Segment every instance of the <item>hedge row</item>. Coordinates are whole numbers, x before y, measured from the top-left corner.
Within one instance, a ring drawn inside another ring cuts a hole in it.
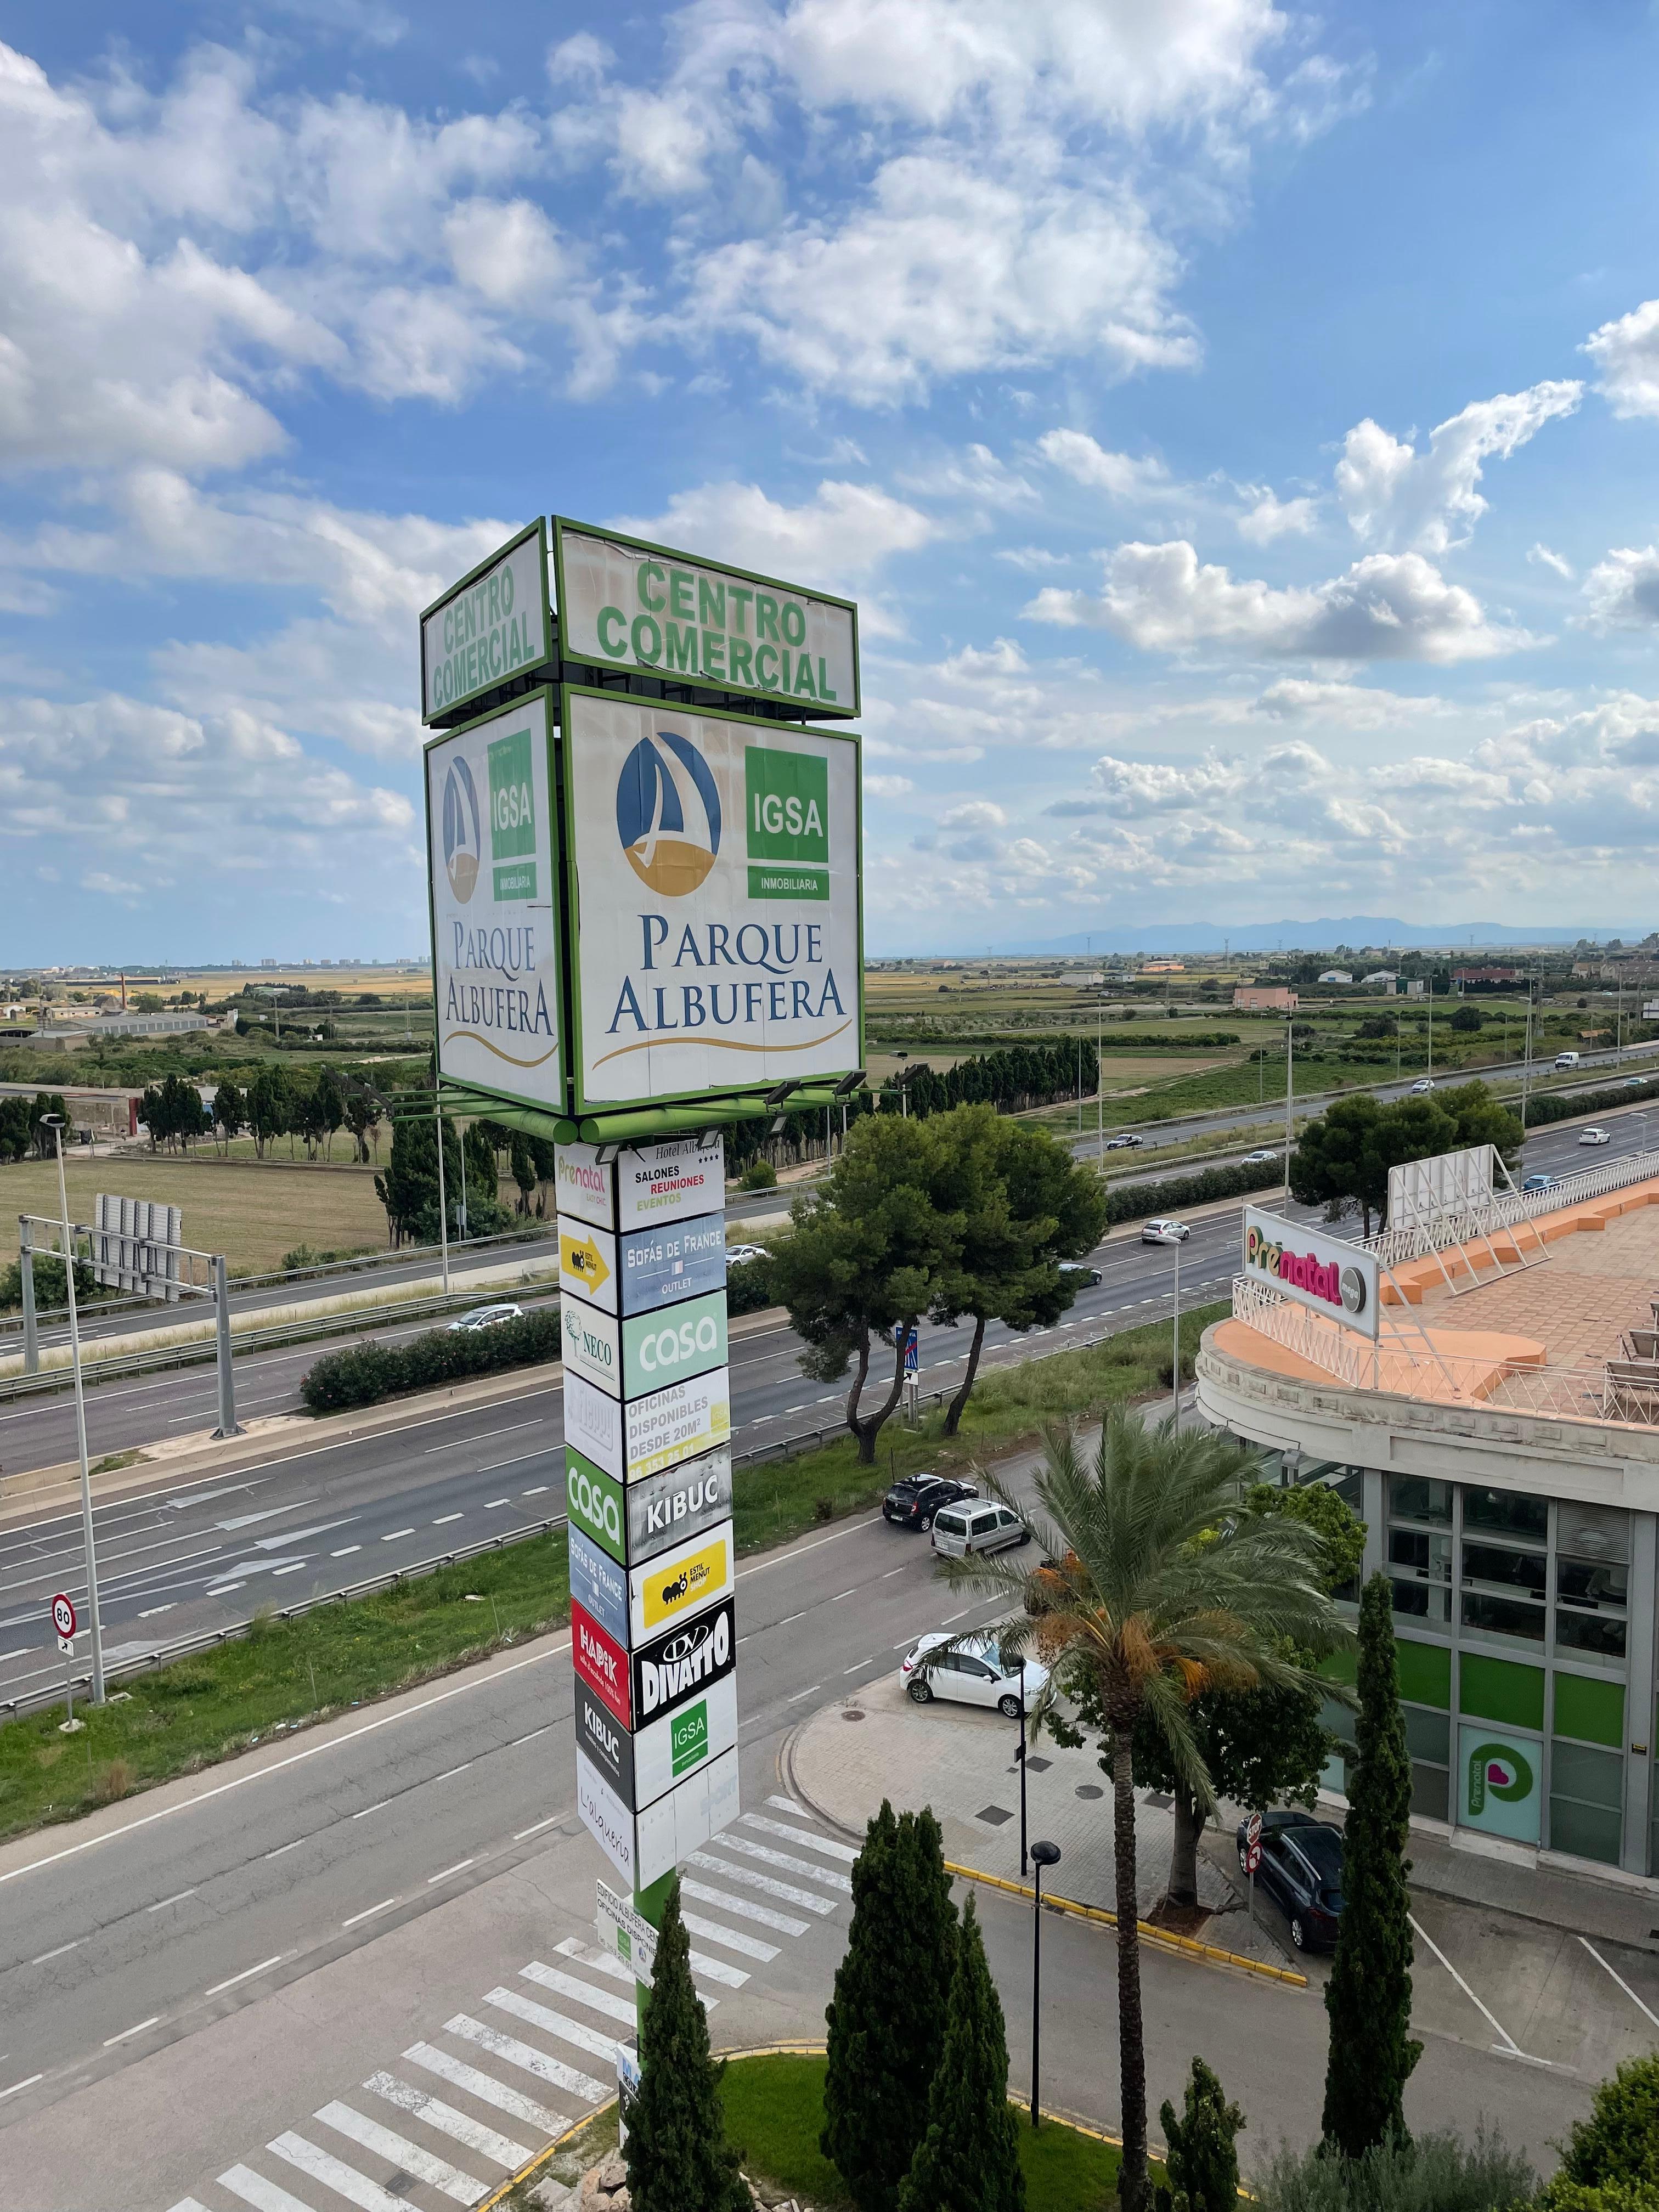
[[[1587,1092],[1578,1091],[1569,1094],[1535,1094],[1528,1098],[1526,1118],[1528,1127],[1551,1123],[1579,1115],[1605,1113],[1621,1107],[1659,1098],[1659,1076],[1637,1085],[1630,1083]]]
[[[1108,1224],[1111,1226],[1164,1214],[1173,1214],[1212,1201],[1283,1187],[1283,1163],[1277,1158],[1269,1164],[1211,1167],[1193,1174],[1114,1188],[1108,1196]]]
[[[441,1328],[425,1332],[403,1345],[367,1343],[324,1356],[311,1367],[300,1384],[302,1399],[313,1413],[324,1413],[363,1407],[405,1393],[520,1367],[558,1360],[562,1350],[559,1312],[550,1304],[492,1328],[471,1331]]]

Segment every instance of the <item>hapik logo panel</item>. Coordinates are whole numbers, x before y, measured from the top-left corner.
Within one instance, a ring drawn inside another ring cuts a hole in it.
[[[641,1644],[632,1655],[633,1709],[641,1729],[731,1675],[735,1667],[734,1602],[729,1599]]]
[[[632,1725],[632,1714],[629,1655],[578,1601],[572,1601],[571,1617],[573,1662],[577,1674],[627,1728]]]

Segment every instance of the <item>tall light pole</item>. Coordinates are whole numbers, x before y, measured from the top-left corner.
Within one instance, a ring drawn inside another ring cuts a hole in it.
[[[1100,1065],[1103,1043],[1103,984],[1098,988],[1097,1003],[1097,1160],[1103,1168],[1103,1073]]]
[[[1172,1327],[1172,1415],[1174,1429],[1178,1432],[1180,1416],[1181,1356],[1180,1261],[1182,1240],[1177,1235],[1174,1248],[1174,1311]]]
[[[1029,1870],[1029,1856],[1027,1845],[1026,1736],[1027,1718],[1024,1690],[1024,1662],[1022,1656],[1020,1662],[1018,1761],[1019,1769],[1020,1795],[1021,1881],[1026,1880]]]
[[[434,1098],[434,1128],[436,1139],[438,1180],[440,1194],[441,1273],[443,1289],[446,1297],[450,1294],[450,1279],[443,1139],[444,1127],[441,1103]]]
[[[1290,1158],[1294,1142],[1293,1110],[1293,1012],[1287,1013],[1285,1116],[1284,1202],[1287,1207],[1290,1201]]]
[[[1432,1078],[1433,1006],[1433,979],[1431,971],[1427,979],[1427,1062],[1426,1073],[1429,1079]]]
[[[1036,2130],[1040,2121],[1039,2074],[1042,1881],[1044,1869],[1058,1864],[1062,1856],[1060,1848],[1051,1841],[1039,1840],[1031,1846],[1030,1857],[1033,1863],[1035,1888],[1032,2004],[1032,2074],[1030,2102],[1031,2126]]]
[[[80,1478],[83,1545],[87,1576],[93,1668],[93,1704],[98,1706],[105,1703],[105,1683],[80,1339],[74,1273],[75,1256],[74,1238],[67,1199],[63,1146],[64,1117],[53,1115],[42,1117],[45,1125],[52,1128],[58,1166]]]

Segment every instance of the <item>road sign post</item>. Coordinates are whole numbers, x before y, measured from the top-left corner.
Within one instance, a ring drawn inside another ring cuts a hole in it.
[[[73,1663],[76,1617],[72,1601],[66,1593],[58,1593],[52,1600],[51,1611],[58,1647],[70,1660],[70,1666],[66,1675],[67,1714],[65,1723],[61,1725],[61,1732],[75,1732],[84,1726],[84,1723],[76,1722],[73,1712]]]

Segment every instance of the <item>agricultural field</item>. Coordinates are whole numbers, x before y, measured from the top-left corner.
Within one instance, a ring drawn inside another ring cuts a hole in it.
[[[198,1161],[183,1162],[166,1156],[88,1159],[66,1156],[66,1179],[71,1215],[79,1222],[91,1221],[98,1193],[179,1206],[182,1209],[184,1242],[198,1249],[225,1252],[233,1273],[261,1272],[278,1267],[285,1254],[304,1243],[319,1251],[383,1250],[388,1243],[386,1213],[375,1194],[372,1170],[343,1168],[324,1171],[305,1165],[217,1164],[204,1146]],[[58,1214],[57,1170],[52,1162],[24,1161],[0,1168],[0,1266],[9,1266],[16,1256],[18,1213]]]

